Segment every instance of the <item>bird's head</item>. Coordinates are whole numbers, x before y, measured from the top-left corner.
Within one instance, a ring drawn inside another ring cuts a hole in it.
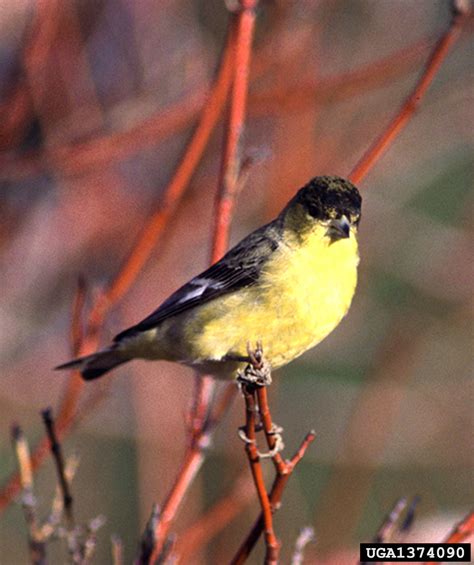
[[[286,212],[294,212],[298,217],[298,221],[301,230],[301,220],[309,230],[315,224],[324,226],[327,230],[326,232],[331,241],[335,241],[350,237],[351,231],[356,231],[360,220],[361,210],[361,197],[357,188],[350,182],[340,177],[332,176],[322,176],[314,178],[301,188],[286,208]]]

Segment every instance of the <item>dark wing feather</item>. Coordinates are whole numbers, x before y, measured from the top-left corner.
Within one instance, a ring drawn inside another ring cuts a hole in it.
[[[113,340],[117,342],[122,339],[150,329],[156,326],[165,319],[178,314],[228,293],[256,284],[263,266],[269,257],[278,247],[279,234],[277,230],[269,225],[259,229],[248,236],[232,249],[219,261],[184,285],[175,292],[154,312],[136,325],[120,333]]]

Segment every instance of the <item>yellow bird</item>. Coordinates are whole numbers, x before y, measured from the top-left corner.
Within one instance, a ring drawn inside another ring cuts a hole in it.
[[[61,365],[56,369],[78,369],[86,380],[95,379],[117,366],[134,359],[163,360],[178,362],[192,367],[200,372],[220,378],[232,378],[248,361],[247,344],[260,341],[263,345],[265,359],[272,369],[283,366],[323,340],[339,323],[348,311],[355,291],[359,259],[357,233],[361,210],[361,197],[356,187],[348,181],[335,176],[321,176],[311,180],[293,197],[277,218],[247,236],[216,263],[181,287],[166,300],[152,314],[136,325],[118,334],[108,348]]]

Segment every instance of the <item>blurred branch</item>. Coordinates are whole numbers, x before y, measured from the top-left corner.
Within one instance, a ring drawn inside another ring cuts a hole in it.
[[[240,0],[236,7],[236,12],[231,15],[227,43],[221,66],[228,67],[228,71],[232,73],[229,112],[225,128],[225,138],[215,211],[215,222],[211,258],[211,262],[218,260],[223,254],[227,246],[231,219],[237,191],[242,186],[239,182],[240,168],[239,146],[244,126],[251,50],[255,23],[255,9],[259,0]],[[215,422],[208,417],[214,392],[215,385],[211,377],[196,376],[196,383],[192,413],[190,419],[192,426],[190,443],[175,481],[164,503],[156,533],[156,545],[151,559],[153,563],[160,554],[173,520],[185,495],[201,466],[204,459],[203,449],[209,444],[211,431]]]
[[[408,123],[420,105],[423,98],[449,52],[459,38],[463,27],[470,15],[470,8],[469,3],[462,0],[452,0],[452,17],[449,27],[436,44],[425,66],[423,73],[412,92],[392,120],[379,137],[369,148],[352,170],[348,178],[357,185],[364,178],[384,152]]]
[[[112,565],[124,565],[123,547],[123,543],[120,537],[116,535],[111,535],[112,558]]]
[[[383,521],[374,538],[372,543],[384,543],[388,542],[393,538],[396,527],[402,513],[407,506],[408,502],[406,496],[398,499],[391,510]]]
[[[446,538],[442,543],[461,543],[465,541],[474,535],[474,512],[471,512],[466,516],[455,526],[453,530]],[[427,561],[424,565],[436,565],[440,561]]]
[[[470,512],[462,521],[457,524],[453,530],[447,537],[444,543],[460,543],[470,537],[474,536],[474,512]]]
[[[151,513],[146,525],[141,539],[139,551],[137,558],[137,565],[146,565],[154,562],[150,560],[156,541],[155,534],[156,528],[160,515],[160,510],[157,504],[153,504]]]
[[[301,531],[296,541],[295,546],[294,552],[291,561],[291,565],[302,565],[304,561],[304,551],[307,545],[315,540],[315,535],[313,527],[304,527]]]
[[[20,157],[5,156],[0,159],[0,178],[4,180],[13,180],[41,173],[51,167],[56,168],[63,174],[80,174],[94,168],[106,166],[131,155],[151,145],[155,145],[186,128],[199,111],[206,99],[206,89],[202,88],[185,98],[159,111],[125,131],[97,137],[87,141],[56,148],[49,148],[47,160],[36,152]],[[428,40],[423,39],[390,55],[350,72],[315,80],[313,75],[303,76],[297,86],[278,83],[253,91],[249,93],[249,114],[259,116],[265,116],[284,111],[290,112],[329,100],[341,100],[384,85],[406,73],[417,65],[427,48]],[[0,141],[3,136],[11,142],[14,140],[9,132],[13,126],[7,126],[23,93],[21,89],[18,97],[0,106],[0,118],[4,115],[9,119],[0,121],[4,131],[0,131]],[[266,57],[266,64],[258,65],[258,70],[251,75],[254,80],[265,71],[270,60]]]
[[[40,74],[49,53],[58,29],[60,8],[61,3],[57,0],[48,0],[35,3],[35,9],[22,52],[23,74],[35,78]],[[34,102],[31,95],[31,90],[28,86],[25,76],[20,75],[10,94],[8,101],[0,106],[0,148],[4,149],[15,142],[19,142],[29,122],[34,111]],[[36,79],[35,87],[39,88],[39,94],[44,90]]]
[[[411,528],[414,522],[415,514],[416,509],[420,500],[419,496],[415,496],[409,504],[406,497],[402,497],[396,501],[393,507],[384,519],[372,541],[373,543],[378,544],[401,542],[403,538]],[[360,565],[369,565],[369,562],[360,562]],[[376,565],[372,560],[370,565]],[[403,511],[406,515],[402,518]]]
[[[17,424],[12,427],[12,439],[18,463],[22,492],[21,501],[28,533],[28,544],[30,555],[30,560],[33,565],[42,565],[46,563],[46,549],[45,540],[38,537],[37,503],[33,491],[33,476],[30,453],[28,442],[21,429]]]
[[[136,279],[157,243],[177,207],[206,147],[224,105],[230,84],[232,51],[228,44],[224,52],[219,70],[211,92],[203,109],[199,122],[171,181],[164,191],[158,208],[148,221],[125,262],[115,278],[95,302],[89,315],[86,332],[77,351],[78,356],[89,354],[97,348],[99,339],[98,333],[108,311],[125,293]],[[84,384],[77,372],[70,377],[60,408],[56,424],[57,433],[59,437],[69,431],[77,415],[79,401]],[[13,475],[0,492],[0,511],[6,507],[21,488],[18,475]],[[83,305],[83,289],[79,287],[75,300],[77,317],[73,318],[73,342],[78,345],[76,338],[80,335],[80,317],[79,312]],[[32,467],[35,471],[44,460],[48,452],[48,441],[45,437],[35,449],[32,458]]]
[[[72,499],[69,493],[69,485],[75,474],[78,464],[78,458],[73,455],[64,462],[59,444],[55,433],[54,422],[49,411],[45,410],[43,414],[43,419],[47,428],[51,444],[51,449],[58,471],[58,482],[53,499],[50,512],[45,521],[40,525],[37,515],[37,501],[33,491],[33,470],[28,443],[19,426],[13,426],[12,431],[13,442],[18,462],[22,493],[21,500],[28,532],[28,542],[31,563],[35,565],[46,565],[46,545],[54,539],[62,538],[66,540],[68,553],[72,563],[79,565],[89,565],[96,548],[96,532],[104,524],[104,518],[100,516],[89,521],[86,527],[75,527],[72,523],[72,511],[71,507]],[[61,526],[61,521],[65,515],[67,523],[65,528]]]
[[[428,49],[429,40],[422,39],[387,56],[353,70],[327,77],[315,77],[312,68],[310,73],[298,77],[298,83],[278,83],[262,89],[250,92],[249,107],[250,115],[270,115],[275,113],[292,112],[304,110],[309,107],[326,102],[341,101],[388,84],[416,67]]]
[[[470,538],[474,536],[474,510],[464,517],[454,528],[451,532],[442,543],[461,543]],[[435,565],[440,561],[432,562],[426,562],[425,565]]]
[[[240,0],[237,5],[234,24],[235,28],[235,40],[232,47],[233,53],[233,79],[222,159],[215,209],[215,219],[211,257],[211,262],[215,262],[220,259],[227,249],[230,229],[230,223],[237,194],[237,190],[240,186],[238,181],[241,173],[241,139],[244,127],[248,88],[251,50],[258,0]]]
[[[63,515],[64,501],[63,493],[61,487],[58,485],[53,499],[49,515],[41,528],[41,539],[49,539],[57,530]],[[64,473],[66,481],[70,484],[75,476],[79,463],[79,457],[75,454],[66,457]]]
[[[234,488],[225,496],[221,499],[205,513],[180,536],[176,549],[176,553],[178,556],[178,563],[184,564],[189,563],[192,557],[196,555],[200,548],[206,544],[226,527],[230,523],[247,507],[254,497],[251,480],[244,478],[236,481]]]
[[[239,434],[245,443],[245,447],[255,485],[262,510],[261,514],[248,535],[231,561],[232,565],[240,565],[246,561],[263,531],[266,547],[265,564],[277,563],[279,555],[280,545],[276,537],[273,527],[273,514],[280,506],[281,499],[285,486],[295,467],[305,454],[306,450],[315,438],[315,432],[311,431],[306,436],[298,450],[291,460],[284,460],[280,453],[284,447],[281,435],[282,430],[273,422],[268,402],[266,387],[271,381],[270,368],[264,360],[261,343],[254,352],[249,351],[250,362],[243,374],[239,377],[245,402],[246,412],[246,423]],[[275,467],[276,475],[269,495],[266,490],[261,463],[262,458],[271,458]],[[258,451],[256,437],[256,429],[263,430],[269,450],[269,452],[263,454]],[[257,413],[260,417],[257,423]]]
[[[70,527],[72,528],[74,523],[73,516],[73,499],[70,490],[70,486],[65,474],[65,465],[61,445],[58,441],[51,408],[48,408],[42,411],[42,416],[50,443],[50,447],[56,467],[57,471],[59,485],[62,493],[64,511]]]

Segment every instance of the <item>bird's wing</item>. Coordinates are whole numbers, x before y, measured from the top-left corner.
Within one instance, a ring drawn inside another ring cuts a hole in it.
[[[278,233],[266,225],[245,238],[233,248],[219,261],[184,285],[175,292],[154,312],[136,325],[120,333],[114,338],[115,342],[155,327],[164,320],[168,318],[205,303],[222,295],[256,284],[262,269],[268,258],[278,247],[279,243]]]

